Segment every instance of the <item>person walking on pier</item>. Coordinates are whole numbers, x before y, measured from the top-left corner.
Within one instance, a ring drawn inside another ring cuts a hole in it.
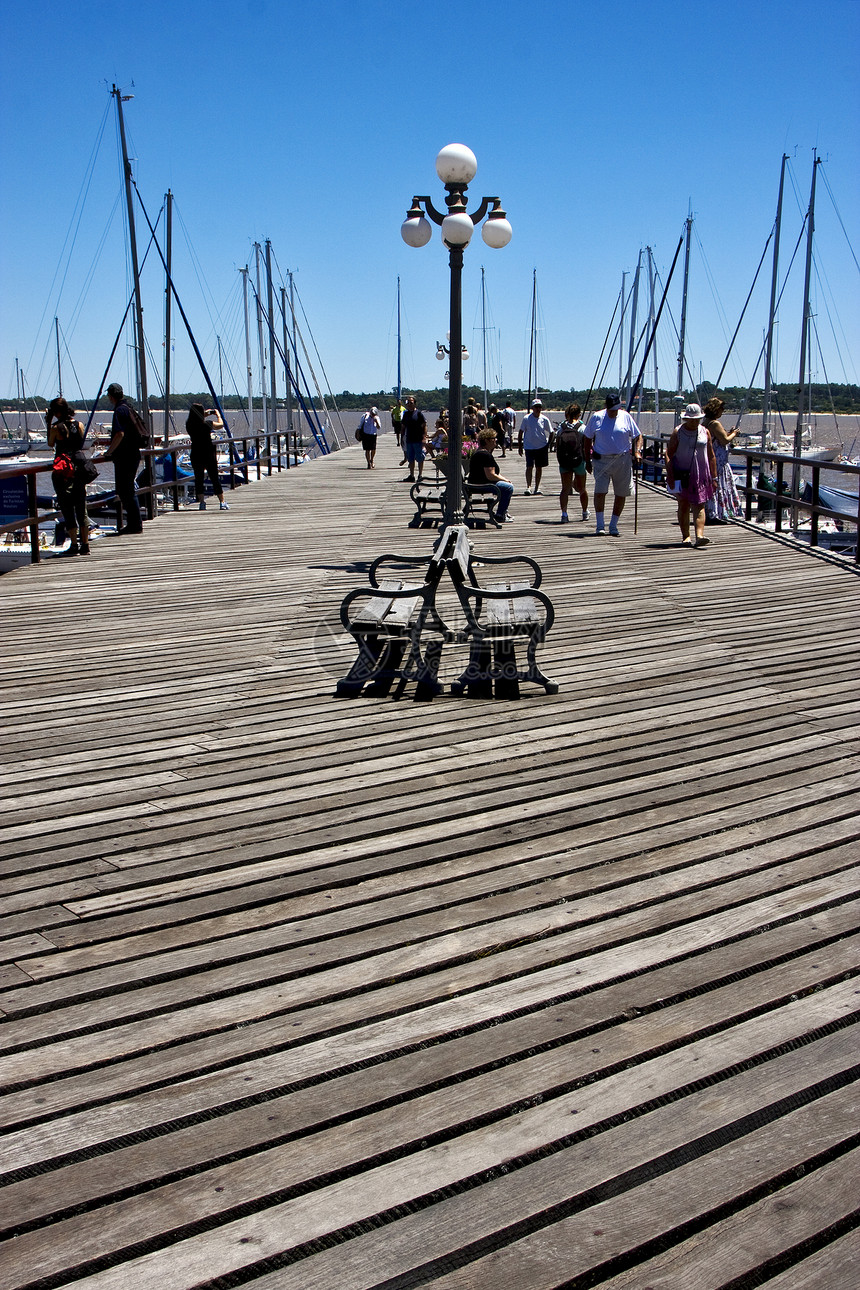
[[[417,464],[418,471],[417,480],[421,482],[426,454],[425,443],[427,432],[427,424],[423,413],[418,410],[414,396],[408,396],[402,423],[403,431],[403,448],[409,468],[409,473],[403,482],[416,482],[415,469]]]
[[[567,511],[568,500],[572,491],[576,491],[579,496],[583,521],[589,520],[587,481],[587,474],[591,469],[591,441],[585,438],[580,405],[573,403],[566,409],[564,422],[555,433],[553,443],[561,478],[561,489],[559,497],[562,524],[570,522]]]
[[[142,534],[142,518],[136,494],[135,480],[141,459],[141,435],[136,425],[121,385],[113,383],[108,386],[107,395],[113,409],[111,440],[106,451],[98,460],[112,461],[114,467],[115,489],[125,515],[125,526],[117,530],[117,535]]]
[[[216,448],[212,438],[212,430],[223,429],[223,422],[215,409],[205,410],[202,404],[195,403],[190,406],[189,416],[186,420],[186,431],[191,441],[190,458],[195,481],[195,492],[199,510],[206,510],[205,491],[205,476],[207,472],[221,511],[230,509],[225,501],[218,468]]]
[[[618,519],[623,511],[626,500],[633,492],[633,469],[641,454],[641,432],[631,415],[620,406],[620,398],[616,395],[606,395],[604,411],[593,413],[584,431],[585,437],[592,442],[594,481],[594,499],[596,535],[606,536],[604,510],[610,482],[614,492],[613,509],[608,531],[610,536],[619,537]]]
[[[57,499],[70,540],[70,546],[60,555],[67,556],[89,555],[89,525],[86,508],[86,482],[78,468],[77,455],[84,450],[84,427],[75,417],[75,413],[64,397],[56,397],[49,404],[46,418],[47,440],[55,454],[52,472],[52,481]]]
[[[534,471],[534,495],[541,495],[542,491],[540,486],[543,469],[548,465],[549,446],[553,433],[552,423],[543,414],[541,400],[535,399],[532,404],[531,412],[523,418],[520,426],[517,449],[521,457],[525,450],[526,466],[526,494],[532,494],[532,477]]]
[[[717,474],[716,460],[709,432],[703,425],[704,414],[699,404],[691,403],[685,407],[681,423],[673,432],[666,447],[665,454],[668,487],[676,495],[678,504],[677,519],[682,535],[682,545],[693,546],[690,531],[691,512],[695,528],[695,544],[697,548],[709,545],[710,539],[705,536],[705,503],[715,494]]]
[[[377,445],[377,440],[380,427],[380,421],[377,407],[373,406],[362,417],[359,427],[362,445],[364,449],[368,470],[375,469],[374,461]]]

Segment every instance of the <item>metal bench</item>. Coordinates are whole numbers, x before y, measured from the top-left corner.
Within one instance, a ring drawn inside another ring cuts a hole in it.
[[[532,572],[528,579],[507,579],[481,585],[476,575],[467,528],[451,530],[456,535],[445,561],[467,623],[459,636],[470,645],[469,662],[464,672],[451,686],[452,693],[462,693],[467,689],[472,696],[491,697],[494,685],[496,697],[519,697],[519,681],[530,681],[542,686],[547,694],[558,693],[559,686],[540,670],[535,657],[537,648],[544,640],[554,621],[554,608],[548,596],[538,589],[542,580],[541,570],[534,560],[525,556],[502,557],[482,556],[481,564],[494,568],[502,566],[525,565]],[[515,648],[517,640],[527,640],[527,667],[517,667]]]
[[[436,676],[442,643],[450,631],[440,618],[435,605],[436,588],[446,568],[445,553],[451,542],[452,530],[446,529],[429,557],[408,557],[386,554],[374,560],[369,573],[370,587],[353,589],[343,600],[340,611],[341,622],[357,643],[359,654],[347,676],[337,683],[337,697],[356,697],[367,687],[366,693],[376,695],[387,694],[396,678],[404,683],[412,678],[418,682],[417,697],[431,697],[442,690]],[[386,565],[421,571],[421,582],[407,576],[378,578],[379,572]],[[426,632],[432,633],[433,641],[422,650],[422,638]]]

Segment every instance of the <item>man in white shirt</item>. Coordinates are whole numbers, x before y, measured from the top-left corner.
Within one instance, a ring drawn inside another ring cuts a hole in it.
[[[583,433],[593,443],[594,500],[597,536],[605,535],[604,507],[610,483],[614,494],[613,509],[608,532],[613,537],[619,537],[618,519],[622,512],[627,498],[633,491],[633,461],[640,461],[641,434],[636,423],[627,411],[620,407],[620,399],[614,395],[607,395],[605,402],[605,410],[592,415]]]
[[[526,495],[532,492],[532,475],[534,470],[535,480],[534,495],[540,495],[542,491],[540,485],[543,468],[547,466],[549,446],[553,433],[553,427],[548,418],[542,415],[542,402],[536,398],[532,404],[531,413],[523,418],[520,426],[518,440],[518,454],[522,456],[525,448],[526,466]]]

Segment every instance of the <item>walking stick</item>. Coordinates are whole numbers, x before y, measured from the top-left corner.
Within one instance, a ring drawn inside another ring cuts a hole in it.
[[[634,537],[638,532],[638,473],[637,466],[640,464],[634,459],[632,463],[633,467],[634,491]]]

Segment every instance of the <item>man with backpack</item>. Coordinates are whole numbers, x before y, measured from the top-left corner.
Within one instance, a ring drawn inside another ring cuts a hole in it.
[[[591,444],[583,434],[584,424],[581,419],[581,407],[575,403],[566,408],[564,423],[555,430],[553,442],[561,478],[560,504],[562,525],[569,522],[567,506],[571,491],[576,491],[579,495],[582,511],[582,521],[589,520],[587,482],[587,474],[591,469]]]
[[[126,399],[121,385],[113,383],[107,388],[107,396],[113,407],[112,436],[107,449],[100,459],[113,462],[116,492],[125,514],[125,525],[117,530],[118,535],[140,534],[142,530],[142,520],[136,494],[135,481],[141,458],[141,449],[147,441],[146,427],[140,415],[131,408]]]

